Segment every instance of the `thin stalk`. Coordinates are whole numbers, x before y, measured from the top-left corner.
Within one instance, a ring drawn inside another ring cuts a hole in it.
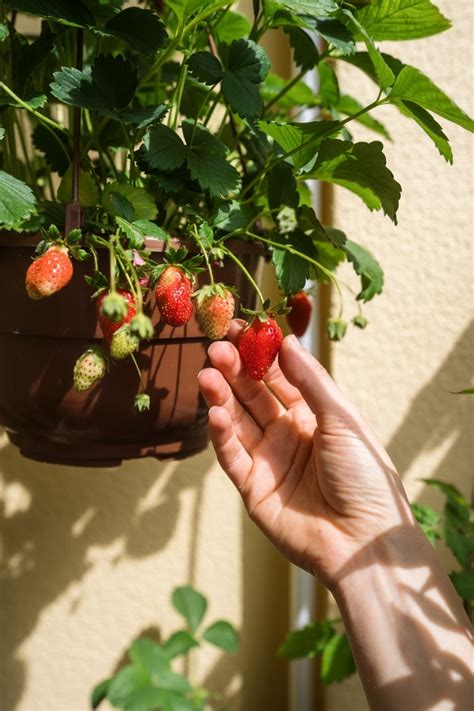
[[[39,192],[36,179],[34,175],[30,157],[25,140],[24,130],[19,117],[15,111],[13,117],[14,123],[16,127],[24,159],[26,170],[28,177],[28,182],[37,197],[39,197]]]
[[[220,92],[217,92],[213,101],[209,109],[204,121],[204,126],[207,126],[210,120],[219,101],[220,97]]]
[[[129,355],[133,362],[139,377],[140,383],[139,394],[144,392],[145,388],[141,371],[138,365],[135,355],[132,353]]]
[[[143,307],[143,298],[142,291],[139,279],[136,271],[134,267],[129,260],[120,242],[117,242],[117,246],[121,253],[121,257],[122,255],[133,280],[134,284],[132,290],[137,300],[137,311],[142,313]],[[124,272],[126,275],[126,270]]]
[[[263,306],[265,300],[261,291],[257,284],[249,272],[243,264],[229,249],[225,247],[224,250],[225,254],[234,261],[241,270],[255,290],[262,305]]]
[[[116,255],[117,261],[127,281],[131,291],[137,298],[138,300],[138,296],[136,293],[136,288],[133,282],[128,273],[127,269],[124,265],[120,256]]]
[[[58,123],[34,109],[25,102],[12,91],[4,82],[0,81],[0,88],[12,98],[21,106],[34,116],[39,121],[43,123],[47,126],[63,133],[68,134],[68,131],[65,129]]]
[[[199,236],[196,228],[194,226],[194,231],[193,231],[195,239],[204,257],[208,271],[211,283],[213,286],[215,282],[213,272],[209,260],[208,254]]]
[[[109,261],[110,283],[110,288],[112,292],[116,290],[116,258],[115,247],[116,237],[111,237],[109,241]]]
[[[283,87],[279,93],[270,101],[265,105],[263,112],[264,116],[270,108],[280,101],[280,99],[294,87],[302,78],[307,72],[307,69],[301,69],[299,73]]]
[[[170,128],[176,129],[178,121],[184,86],[186,80],[187,74],[187,65],[183,59],[181,67],[177,85],[173,99],[173,106],[174,110],[172,120],[170,116]]]

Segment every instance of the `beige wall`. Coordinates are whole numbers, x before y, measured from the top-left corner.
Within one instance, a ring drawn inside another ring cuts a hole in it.
[[[370,324],[366,331],[351,330],[346,340],[332,348],[333,373],[341,387],[349,393],[381,436],[402,476],[411,499],[440,508],[443,497],[428,490],[419,479],[423,477],[436,477],[452,481],[469,498],[474,457],[472,440],[473,424],[472,398],[449,394],[472,384],[473,325],[472,252],[473,224],[473,136],[441,119],[454,151],[454,166],[447,165],[420,129],[399,115],[395,109],[385,108],[374,114],[386,123],[395,141],[386,145],[388,164],[403,188],[398,227],[394,227],[387,218],[370,213],[355,197],[339,188],[335,191],[334,222],[378,256],[385,270],[385,290],[366,309]],[[442,0],[436,4],[454,21],[452,30],[433,38],[397,46],[384,42],[384,50],[423,70],[472,116],[473,64],[472,48],[474,5],[470,0]],[[341,711],[367,708],[359,683],[355,680],[331,687],[327,695],[329,710]],[[364,86],[367,99],[375,96],[374,86],[361,79],[361,73],[347,67],[339,74],[342,87],[349,92]],[[364,141],[370,134],[358,129],[353,134]],[[446,554],[445,563],[450,566],[453,560]]]

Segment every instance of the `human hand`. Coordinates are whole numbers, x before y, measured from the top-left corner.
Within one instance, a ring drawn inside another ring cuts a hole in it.
[[[252,381],[244,372],[237,349],[230,342],[216,342],[208,348],[212,367],[199,374],[200,389],[209,406],[209,431],[219,462],[241,494],[250,516],[281,552],[297,565],[319,575],[330,589],[337,581],[338,573],[358,552],[370,550],[371,543],[404,525],[414,523],[402,485],[393,464],[372,430],[319,363],[291,336],[284,339],[278,359],[262,382]],[[229,337],[235,342],[242,325],[235,320]]]

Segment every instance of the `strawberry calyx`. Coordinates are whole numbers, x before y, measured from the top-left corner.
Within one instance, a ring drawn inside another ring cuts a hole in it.
[[[100,313],[115,323],[118,323],[127,316],[129,305],[123,296],[117,290],[112,290],[104,297],[100,306]]]
[[[244,331],[250,328],[256,319],[264,323],[278,315],[287,315],[291,310],[291,308],[287,306],[287,299],[286,297],[272,307],[269,299],[265,300],[261,310],[253,310],[245,308],[241,306],[241,311],[248,317]]]
[[[150,396],[145,393],[138,393],[135,397],[134,407],[140,412],[146,411],[150,409]]]
[[[142,312],[138,312],[135,316],[130,322],[130,333],[135,336],[143,340],[150,340],[154,335],[154,328],[151,319]]]
[[[160,276],[168,267],[173,266],[182,270],[191,281],[194,282],[194,276],[204,270],[201,265],[204,258],[199,254],[187,259],[188,251],[184,246],[177,248],[169,248],[163,254],[163,262],[155,266],[152,270],[150,278],[150,286],[154,287]]]
[[[191,295],[193,299],[194,297],[199,305],[208,299],[214,296],[218,296],[223,299],[225,299],[229,293],[238,298],[238,293],[235,287],[229,286],[223,283],[206,284]]]

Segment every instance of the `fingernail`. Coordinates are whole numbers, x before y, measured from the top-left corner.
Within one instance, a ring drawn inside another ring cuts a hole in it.
[[[302,347],[300,342],[298,338],[293,334],[292,334],[288,336],[287,335],[286,340],[288,344],[292,348],[300,350]]]

